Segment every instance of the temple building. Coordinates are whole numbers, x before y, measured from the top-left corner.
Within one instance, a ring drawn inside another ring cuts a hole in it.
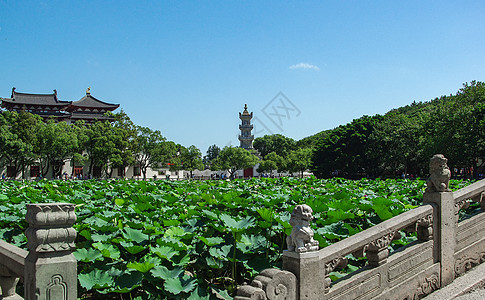
[[[239,113],[239,118],[241,119],[242,123],[239,127],[241,134],[239,135],[240,147],[248,150],[253,149],[253,145],[254,135],[251,134],[252,128],[253,130],[253,125],[251,124],[251,120],[253,116],[253,112],[249,113],[247,109],[247,104],[245,104],[243,114]]]
[[[84,97],[77,101],[64,101],[58,99],[56,90],[51,94],[41,94],[19,93],[13,88],[10,98],[2,98],[1,107],[11,111],[19,111],[24,110],[31,113],[39,115],[45,119],[54,118],[58,121],[65,121],[72,124],[78,120],[83,120],[87,123],[92,123],[97,120],[110,120],[113,118],[103,115],[107,112],[116,110],[120,104],[113,104],[104,102],[93,97],[90,92],[90,88],[88,88]]]

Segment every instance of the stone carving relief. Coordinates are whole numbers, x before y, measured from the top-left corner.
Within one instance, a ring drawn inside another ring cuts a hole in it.
[[[428,241],[432,239],[433,237],[433,225],[432,227],[433,221],[433,215],[431,214],[417,221],[417,235],[419,240],[422,241]]]
[[[462,258],[456,259],[455,264],[455,268],[454,266],[456,276],[459,276],[463,274],[475,266],[484,262],[485,262],[485,252],[481,252],[479,253],[475,253],[475,255],[473,256],[463,256]]]
[[[267,269],[262,271],[259,275],[254,278],[250,285],[244,285],[238,288],[237,295],[234,299],[237,300],[296,300],[297,291],[296,276],[290,272],[277,269]]]
[[[366,252],[369,265],[375,267],[379,266],[385,263],[387,260],[389,253],[388,247],[391,243],[393,239],[398,239],[402,236],[398,231],[393,231],[389,233],[368,244],[365,250]]]
[[[343,257],[338,257],[329,262],[325,264],[325,282],[324,280],[325,286],[325,292],[327,293],[329,290],[331,283],[331,279],[329,276],[329,274],[338,268],[338,269],[342,269],[346,267],[348,263],[348,259]]]
[[[427,185],[426,192],[447,192],[451,191],[448,186],[449,185],[449,181],[451,177],[451,172],[447,164],[447,159],[441,154],[435,154],[430,160],[430,176],[427,181]]]
[[[76,237],[76,233],[75,229],[71,227],[76,221],[76,216],[74,210],[76,205],[70,204],[28,204],[26,219],[30,226],[25,232],[28,242],[27,246],[29,250],[37,252],[44,252],[67,251],[75,249],[74,241]]]
[[[63,280],[62,276],[58,274],[53,276],[52,275],[51,282],[48,284],[47,289],[47,295],[46,299],[49,300],[66,300],[68,299],[67,294],[67,285]]]
[[[424,280],[416,290],[413,296],[408,298],[411,300],[416,300],[421,299],[436,290],[440,288],[440,283],[439,274],[435,273],[433,273],[428,277],[424,279]]]
[[[313,219],[312,210],[310,206],[304,204],[302,205],[297,205],[294,209],[291,216],[289,223],[293,227],[290,236],[288,236],[286,240],[288,247],[288,251],[293,251],[301,253],[311,251],[317,251],[319,248],[319,242],[313,239],[314,234],[309,224]]]

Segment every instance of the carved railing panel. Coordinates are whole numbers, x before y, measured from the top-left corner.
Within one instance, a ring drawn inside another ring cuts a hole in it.
[[[289,251],[284,251],[283,262],[283,268],[296,274],[301,278],[305,278],[305,282],[313,275],[308,273],[308,267],[297,267],[306,265],[303,261],[306,259],[314,259],[318,258],[323,269],[322,273],[325,278],[323,281],[323,290],[319,293],[329,293],[331,289],[330,273],[339,267],[344,267],[347,262],[346,256],[351,254],[355,257],[367,257],[368,261],[368,268],[378,268],[386,264],[389,256],[389,246],[394,239],[399,239],[401,235],[400,231],[418,232],[418,239],[423,242],[433,243],[433,204],[424,205],[383,222],[375,226],[339,242],[326,247],[316,252],[300,253]],[[305,294],[305,288],[300,281],[300,294]],[[432,246],[429,251],[431,257],[430,262],[433,263]],[[314,295],[309,290],[308,295]],[[312,299],[304,297],[300,299]]]

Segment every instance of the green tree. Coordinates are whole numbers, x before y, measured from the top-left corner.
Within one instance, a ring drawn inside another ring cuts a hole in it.
[[[52,167],[54,177],[61,176],[62,169],[66,161],[73,158],[74,154],[78,151],[79,147],[78,139],[75,130],[65,122],[57,122],[51,119],[44,123],[40,123],[37,130],[35,146],[35,151],[41,167],[42,177],[46,176],[50,167]]]
[[[244,169],[255,166],[259,160],[256,156],[246,149],[238,147],[233,147],[229,146],[222,149],[218,156],[213,162],[210,170],[227,170],[232,178],[237,170]]]
[[[110,176],[114,168],[122,168],[124,175],[124,170],[128,165],[133,165],[135,161],[134,154],[137,148],[136,141],[137,143],[137,127],[131,120],[127,114],[122,111],[121,112],[114,114],[114,120],[112,124],[113,131],[113,137],[112,141],[116,147],[109,158],[110,169],[108,176]]]
[[[340,126],[328,132],[328,134],[321,137],[315,148],[312,161],[313,171],[316,176],[324,178],[332,176],[332,171],[338,171],[351,177],[360,176],[367,174],[376,169],[376,162],[368,159],[367,154],[368,145],[368,140],[376,125],[383,116],[377,115],[375,116],[365,116],[354,120],[348,124]]]
[[[376,165],[377,168],[374,173],[379,174],[392,174],[398,170],[405,173],[411,173],[416,174],[420,173],[423,151],[422,152],[423,142],[423,137],[422,133],[424,122],[421,114],[410,116],[406,114],[394,112],[396,113],[389,113],[377,124],[369,138],[369,145],[367,149],[367,157],[377,162]]]
[[[257,150],[264,159],[268,153],[274,152],[282,157],[286,157],[292,150],[296,149],[296,142],[292,139],[284,136],[280,134],[275,134],[271,135],[266,135],[262,137],[256,138],[253,143],[253,147]]]
[[[161,132],[157,130],[154,131],[146,127],[137,126],[138,133],[136,138],[136,142],[135,159],[141,170],[143,174],[143,179],[146,179],[146,175],[148,167],[153,168],[151,169],[159,167],[164,163],[166,163],[164,153],[164,144],[166,139],[162,136]]]
[[[279,171],[277,172],[282,172],[287,170],[287,161],[282,157],[274,152],[270,152],[270,153],[265,156],[265,157],[260,163],[257,170],[259,173],[268,172],[275,170]]]
[[[300,172],[301,176],[302,179],[303,177],[303,172],[311,167],[313,151],[311,148],[302,148],[295,150],[291,151],[288,157],[288,167],[290,172]]]
[[[210,146],[209,147],[206,153],[206,154],[203,159],[204,164],[208,165],[209,164],[218,156],[221,150],[217,145],[214,144]]]
[[[22,177],[25,178],[25,170],[26,166],[34,162],[35,158],[34,147],[36,137],[36,133],[38,126],[42,121],[40,117],[24,111],[15,112],[4,111],[6,112],[2,112],[2,128],[0,133],[1,153],[3,165],[13,166],[15,170],[15,177],[22,171]]]
[[[195,169],[202,170],[204,169],[204,165],[202,161],[202,155],[200,151],[196,146],[192,145],[190,147],[186,148],[184,147],[180,155],[183,163],[183,169],[190,172],[190,178],[192,178],[193,172]]]

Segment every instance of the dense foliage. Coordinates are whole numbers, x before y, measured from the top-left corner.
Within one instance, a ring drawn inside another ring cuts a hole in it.
[[[0,170],[8,166],[13,167],[15,177],[21,174],[22,178],[26,178],[25,171],[29,165],[39,165],[41,178],[49,176],[55,178],[62,175],[62,166],[69,161],[74,165],[87,165],[86,173],[96,177],[110,177],[114,169],[124,170],[129,166],[138,165],[145,179],[149,167],[153,169],[170,166],[172,170],[184,169],[190,171],[204,168],[201,151],[193,145],[187,148],[165,139],[159,131],[135,125],[124,112],[112,114],[112,121],[99,121],[89,125],[82,122],[71,124],[50,119],[45,122],[38,116],[24,111],[17,112],[3,111],[0,115]],[[96,175],[95,168],[101,171]]]
[[[433,154],[442,153],[449,159],[451,169],[465,170],[463,174],[477,178],[482,171],[485,160],[485,83],[473,81],[464,85],[455,95],[445,96],[426,102],[415,102],[410,105],[393,110],[383,116],[364,116],[349,123],[302,140],[300,144],[314,146],[313,169],[315,176],[326,178],[336,175],[352,178],[369,176],[376,177],[399,175],[403,173],[423,176],[429,159]]]
[[[354,181],[341,179],[321,180],[312,177],[304,179],[289,178],[222,181],[144,181],[122,180],[98,181],[91,180],[22,182],[14,181],[0,181],[0,238],[21,247],[25,247],[25,203],[66,202],[77,204],[78,220],[74,226],[78,233],[76,241],[77,249],[74,254],[78,261],[79,297],[86,299],[212,299],[215,294],[230,300],[237,284],[250,280],[259,270],[272,266],[280,266],[280,258],[285,245],[285,237],[291,230],[289,223],[290,213],[296,204],[306,203],[313,208],[315,220],[311,223],[321,247],[331,244],[421,204],[425,183],[420,180],[364,180]],[[351,263],[347,271],[351,271],[360,265],[358,261]],[[466,183],[453,181],[451,188],[455,189]],[[407,243],[412,237],[405,237],[396,243]],[[340,276],[336,272],[332,277]]]

